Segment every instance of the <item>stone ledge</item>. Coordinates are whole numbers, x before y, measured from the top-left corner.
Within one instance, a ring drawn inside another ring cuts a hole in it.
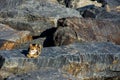
[[[14,69],[16,72],[14,73],[18,74],[20,72],[18,71],[24,70],[21,73],[37,70],[48,67],[50,68],[59,69],[59,68],[66,72],[75,76],[78,78],[82,79],[99,77],[101,78],[108,77],[106,78],[120,76],[120,46],[110,43],[85,43],[79,44],[81,43],[76,43],[67,46],[55,47],[44,48],[42,49],[42,53],[39,58],[35,59],[30,59],[26,58],[24,54],[28,53],[27,52],[27,50],[13,50],[9,51],[9,50],[4,51],[0,51],[0,55],[5,59],[5,61],[2,67],[2,70],[6,69],[8,71],[14,72]],[[69,69],[72,70],[74,71],[69,71]],[[72,65],[73,67],[70,66]],[[10,70],[13,69],[12,71]],[[76,71],[77,70],[79,71]]]
[[[29,72],[31,73],[26,73],[22,75],[12,76],[7,79],[8,80],[20,80],[18,79],[22,80],[20,79],[29,80],[76,80],[76,79],[72,77],[73,76],[66,74],[68,73],[63,73],[56,69],[52,69],[48,68],[49,69],[42,69],[37,71]]]
[[[18,44],[26,42],[32,40],[32,36],[31,38],[30,33],[29,31],[18,31],[9,27],[8,25],[0,24],[0,50],[6,50],[4,49],[8,50],[12,49],[16,46],[14,45],[18,45]]]

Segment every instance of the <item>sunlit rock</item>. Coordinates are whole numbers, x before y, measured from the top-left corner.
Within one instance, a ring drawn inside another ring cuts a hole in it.
[[[41,73],[41,70],[45,69],[45,73],[43,71],[43,74],[46,74],[47,67],[48,68],[50,68],[59,70],[60,72],[67,73],[79,79],[85,79],[94,78],[92,79],[99,78],[112,78],[119,77],[120,75],[120,46],[110,43],[81,43],[83,44],[77,43],[74,44],[68,45],[69,46],[53,47],[43,48],[42,51],[41,55],[36,59],[30,59],[25,56],[25,53],[26,55],[28,51],[27,50],[23,50],[1,51],[0,52],[1,57],[0,60],[4,59],[1,69],[1,70],[6,72],[6,74],[8,70],[8,72],[12,73],[9,76],[14,73],[15,74],[23,74],[25,71],[25,73],[27,72],[26,76],[31,72],[37,70],[38,72],[35,72],[35,74],[39,73],[38,69]],[[21,78],[20,76],[16,77],[14,78]],[[33,72],[32,74],[30,73],[30,75],[32,75],[34,76]],[[42,77],[45,78],[45,75]],[[7,71],[5,71],[6,69]],[[24,75],[20,75],[22,76]],[[12,79],[14,79],[13,77]],[[41,75],[40,76],[41,78]],[[54,75],[53,76],[54,78]]]
[[[77,41],[75,40],[82,42],[80,41],[85,42],[112,42],[118,44],[120,44],[120,25],[119,20],[113,19],[89,19],[91,18],[82,19],[74,17],[70,17],[72,18],[63,18],[58,20],[58,29],[57,29],[55,34],[54,35],[54,39],[55,45],[59,46],[62,45],[67,45],[63,43],[71,44],[69,43],[70,41],[71,43],[71,39],[73,40],[72,43],[73,42]],[[65,27],[71,27],[69,28],[73,31],[71,31],[67,28],[65,28],[67,29],[62,31],[60,30],[59,29],[60,26],[63,30]],[[68,33],[68,31],[70,35],[64,35],[66,34]],[[72,39],[73,37],[77,38],[74,40]],[[66,38],[69,37],[70,39]]]
[[[0,50],[5,50],[5,49],[9,50],[14,48],[16,44],[17,45],[25,42],[32,40],[32,36],[31,38],[30,33],[29,31],[18,31],[9,27],[8,25],[0,24]]]
[[[80,17],[79,12],[75,11],[77,10],[66,8],[65,7],[58,5],[60,4],[53,4],[43,0],[18,0],[20,1],[14,0],[3,0],[3,2],[0,2],[0,8],[1,12],[0,13],[0,18],[3,18],[0,21],[1,23],[6,24],[15,29],[20,30],[26,30],[30,31],[32,35],[37,36],[41,34],[41,33],[47,29],[49,29],[56,26],[57,19],[65,17],[71,17],[73,16]],[[2,4],[6,4],[5,6]]]

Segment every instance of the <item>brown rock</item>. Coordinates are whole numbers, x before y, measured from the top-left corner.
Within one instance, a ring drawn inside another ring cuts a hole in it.
[[[64,29],[64,26],[70,27],[71,30],[70,30],[66,28],[64,32],[64,30],[62,31],[61,32],[58,28],[57,33],[59,33],[57,36],[55,33],[54,37],[58,37],[60,36],[64,37],[66,36],[62,33],[66,33],[67,34],[68,32],[75,37],[77,36],[77,40],[79,41],[92,42],[106,42],[110,41],[116,43],[116,44],[120,44],[120,24],[116,22],[113,20],[103,20],[87,19],[82,19],[73,17],[71,18],[66,18],[58,20],[58,26],[63,26]],[[58,44],[56,44],[54,45],[60,44],[61,41],[65,43],[66,41],[69,42],[70,40],[71,39],[66,40],[68,39],[59,38],[59,41],[54,38],[54,42]],[[73,43],[75,41],[74,39]],[[76,32],[76,36],[75,34]],[[70,35],[69,36],[70,38]]]
[[[32,40],[32,36],[31,38],[30,33],[29,31],[18,31],[13,29],[6,25],[0,24],[0,29],[1,27],[0,32],[0,50],[4,50],[5,49],[9,50],[14,48],[14,46],[19,44],[22,43]]]
[[[77,40],[77,36],[74,30],[73,30],[69,27],[59,27],[55,33],[54,35],[54,39],[52,40],[54,40],[54,44],[58,46],[62,45],[66,45],[74,42],[75,40],[76,38]]]

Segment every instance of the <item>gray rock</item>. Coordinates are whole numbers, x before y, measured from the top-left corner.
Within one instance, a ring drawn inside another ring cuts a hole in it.
[[[120,44],[120,27],[119,18],[118,20],[116,19],[95,19],[87,18],[83,19],[85,18],[82,19],[74,17],[70,18],[72,17],[67,17],[69,18],[63,18],[58,20],[58,24],[61,28],[61,25],[63,30],[67,25],[68,28],[69,26],[71,30],[70,31],[67,27],[66,30],[64,30],[60,31],[59,28],[56,30],[57,34],[57,36],[55,32],[54,37],[55,46],[56,45],[58,46],[63,45],[67,45],[63,43],[71,44],[68,42],[71,42],[71,40],[73,40],[72,42],[79,41],[82,42],[80,41],[85,42],[112,42],[118,44]],[[75,37],[77,36],[76,40],[74,40],[71,38]],[[69,35],[67,35],[65,34],[69,33]],[[76,36],[75,34],[76,32]],[[71,39],[68,39],[69,38]]]
[[[4,0],[2,4],[2,2],[0,2],[1,11],[0,12],[0,16],[2,19],[1,18],[0,22],[6,24],[15,29],[20,30],[27,30],[31,31],[31,34],[34,35],[38,36],[41,33],[47,29],[49,29],[55,26],[53,25],[52,25],[50,20],[49,20],[50,18],[57,19],[64,17],[71,17],[73,16],[80,17],[79,12],[75,11],[77,10],[66,8],[65,7],[58,5],[60,4],[54,4],[47,2],[43,0],[38,1],[34,0],[18,0],[20,1],[14,0]],[[6,4],[6,6],[2,5],[5,4]]]
[[[81,17],[88,18],[96,18],[97,15],[103,12],[105,12],[105,9],[101,7],[98,7],[94,5],[89,5],[79,8],[75,9],[81,13],[79,14],[83,16]],[[103,13],[103,15],[104,15],[104,14]]]
[[[30,36],[30,32],[28,31],[18,31],[14,29],[13,29],[7,25],[1,24],[0,25],[0,50],[8,49],[12,49],[16,46],[14,45],[18,45],[18,44],[26,42],[31,40],[33,38]]]
[[[96,19],[102,19],[113,20],[114,22],[114,20],[119,22],[120,20],[120,13],[118,12],[112,11],[114,12],[106,12],[104,11],[102,12],[97,15],[96,14]]]
[[[27,50],[18,50],[4,51],[0,51],[0,55],[2,56],[0,59],[5,59],[5,61],[1,69],[4,70],[11,71],[12,68],[14,70],[10,73],[14,72],[15,74],[27,72],[31,71],[38,70],[46,68],[61,69],[64,71],[62,72],[66,72],[73,75],[74,76],[79,79],[94,78],[107,78],[112,77],[110,78],[119,77],[120,75],[120,54],[120,46],[110,43],[85,43],[83,44],[77,43],[66,46],[56,47],[43,48],[42,51],[41,55],[36,59],[30,59],[26,58],[24,54],[28,53],[27,52]],[[71,65],[73,65],[73,69],[71,69]],[[74,71],[69,71],[69,69],[72,70]],[[43,77],[45,77],[44,75]],[[31,73],[30,74],[31,76]],[[19,80],[19,77],[18,78]]]
[[[120,6],[120,0],[107,0],[105,1],[109,4],[107,5],[110,5],[110,8],[114,8],[118,6]]]
[[[22,80],[20,79],[25,80],[67,80],[71,79],[72,80],[76,80],[76,79],[66,73],[63,73],[56,69],[40,69],[42,70],[35,71],[28,73],[20,75],[18,75],[14,77],[15,76],[10,77],[7,79],[5,80]]]

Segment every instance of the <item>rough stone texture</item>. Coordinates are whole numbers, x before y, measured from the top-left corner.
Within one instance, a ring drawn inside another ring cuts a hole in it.
[[[7,71],[12,73],[19,74],[26,72],[37,70],[44,68],[62,69],[59,71],[67,72],[75,77],[79,79],[100,78],[110,78],[119,77],[120,75],[120,46],[110,43],[83,43],[85,44],[75,43],[77,44],[72,44],[67,46],[55,47],[43,48],[40,57],[36,59],[30,59],[26,58],[24,54],[28,53],[27,52],[26,50],[20,50],[4,51],[0,51],[0,55],[2,56],[0,59],[5,59],[5,61],[3,65],[2,66],[2,70],[7,70]],[[39,76],[43,78],[43,79],[46,78],[46,75],[40,76],[42,75]],[[20,77],[19,76],[14,78],[15,80],[22,77]],[[69,65],[73,65],[74,66],[73,69],[71,69],[70,68],[72,67]],[[70,69],[72,71],[69,71],[69,69]],[[45,73],[47,73],[46,70]],[[32,75],[31,72],[30,75]],[[26,76],[28,75],[23,75]],[[41,74],[41,70],[40,73]],[[25,76],[24,78],[26,78]],[[48,71],[49,73],[49,70]]]
[[[119,22],[120,20],[120,12],[113,11],[109,12],[106,12],[104,11],[100,13],[96,16],[96,19],[104,19],[111,20],[112,21],[113,19],[113,23],[115,19],[116,22]],[[118,23],[116,23],[116,24],[117,24]]]
[[[103,4],[96,2],[98,1],[86,0],[87,1],[81,0],[58,0],[59,3],[66,6],[66,7],[73,8],[78,8],[83,7],[89,5],[93,5],[101,7],[102,5]]]
[[[28,48],[30,44],[41,44],[44,48],[46,44],[49,44],[45,42],[46,38],[38,38],[36,39],[31,40],[33,41],[28,41],[24,43],[22,43],[18,45],[16,45],[14,49],[24,49]]]
[[[51,24],[51,18],[54,20],[52,20],[56,25],[56,20],[60,18],[67,17],[71,17],[73,16],[80,17],[79,12],[75,11],[77,10],[66,8],[65,7],[58,5],[60,4],[54,4],[47,2],[43,0],[18,0],[20,1],[16,0],[1,0],[0,3],[0,15],[1,19],[0,22],[6,24],[15,29],[20,30],[27,30],[31,31],[31,34],[34,35],[38,36],[41,33],[47,29],[49,29],[55,26]]]
[[[9,50],[14,48],[16,44],[17,46],[18,44],[26,42],[32,40],[32,36],[31,38],[30,33],[29,31],[18,31],[13,29],[6,25],[0,24],[0,50],[8,49]]]
[[[93,5],[89,5],[82,7],[75,9],[80,12],[80,16],[81,15],[85,18],[90,18],[103,19],[119,19],[120,15],[120,11],[119,13],[120,8],[119,7],[115,9],[107,8],[101,7],[97,7]],[[107,6],[108,6],[108,5],[107,4]]]
[[[115,8],[119,6],[120,6],[120,0],[107,0],[105,1],[109,4],[107,5],[110,5],[110,8]]]
[[[54,45],[58,45],[56,46],[61,45],[66,45],[74,42],[77,38],[77,36],[74,30],[70,27],[59,27],[56,31],[54,35]]]
[[[71,41],[68,41],[72,39],[67,40],[67,38],[63,38],[69,36],[71,39],[72,37],[70,36],[72,36],[76,37],[77,35],[77,40],[79,41],[92,42],[109,42],[107,41],[113,42],[117,44],[120,44],[120,25],[119,20],[109,19],[111,20],[105,19],[82,19],[73,17],[71,18],[67,18],[59,19],[58,21],[58,25],[63,27],[63,30],[65,26],[66,27],[66,26],[71,28],[76,34],[76,35],[75,35],[70,31],[66,28],[66,31],[62,32],[58,29],[60,28],[57,29],[55,34],[54,35],[54,39],[55,45],[64,45],[64,43],[70,44],[66,42],[70,42]],[[70,35],[65,35],[63,34],[65,33],[67,34],[69,32]],[[58,37],[59,39],[56,38]],[[75,42],[74,40],[73,42]]]
[[[66,73],[63,73],[56,69],[43,69],[29,73],[23,74],[24,75],[19,75],[14,77],[10,77],[7,79],[5,80],[22,80],[20,79],[27,80],[76,80],[76,79]]]
[[[96,18],[96,16],[103,12],[105,13],[106,12],[107,13],[105,9],[106,8],[98,7],[97,7],[93,5],[89,5],[82,7],[75,9],[81,13],[79,14],[83,16],[81,17],[88,18]],[[103,13],[101,16],[104,15]]]
[[[107,4],[110,6],[110,9],[114,9],[119,6],[120,6],[120,0],[85,0],[87,1],[81,0],[56,0],[61,4],[67,6],[65,7],[74,8],[79,8],[84,7],[90,5],[94,5],[99,7],[104,6]]]

